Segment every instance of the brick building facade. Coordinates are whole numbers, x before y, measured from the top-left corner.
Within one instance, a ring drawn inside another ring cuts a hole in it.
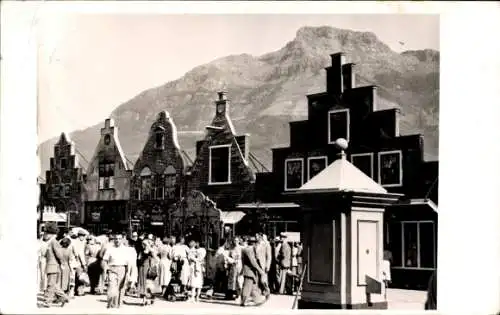
[[[169,208],[181,198],[183,191],[185,169],[188,163],[185,159],[178,142],[177,129],[168,112],[164,111],[159,113],[156,120],[152,125],[144,147],[135,164],[133,170],[131,185],[131,200],[130,205],[132,222],[134,230],[147,230],[153,232],[157,235],[162,235],[166,232]]]
[[[348,140],[347,158],[358,168],[385,188],[390,192],[403,194],[404,198],[397,204],[385,210],[385,249],[392,252],[393,285],[400,287],[425,287],[431,272],[436,268],[437,206],[437,162],[425,162],[423,156],[423,137],[419,135],[399,135],[399,109],[377,110],[377,86],[355,87],[355,64],[346,63],[344,53],[331,54],[332,65],[326,69],[327,75],[326,92],[308,95],[308,120],[290,122],[290,147],[273,148],[273,172],[257,174],[256,197],[259,202],[243,205],[239,208],[265,208],[268,212],[268,216],[274,224],[270,224],[270,231],[279,232],[285,228],[299,230],[298,213],[299,207],[290,201],[284,193],[296,190],[338,158],[339,150],[334,143],[339,137]]]
[[[85,221],[87,227],[97,233],[101,233],[105,229],[127,229],[129,224],[128,215],[128,204],[130,197],[129,193],[130,191],[131,165],[126,159],[120,144],[118,136],[118,129],[114,124],[113,119],[106,119],[103,128],[101,128],[101,135],[94,154],[89,163],[86,180]]]
[[[84,218],[84,214],[83,203],[85,190],[83,185],[84,181],[84,172],[78,162],[78,157],[75,153],[75,148],[74,144],[65,133],[62,133],[58,141],[54,146],[54,155],[50,160],[50,169],[46,171],[45,180],[45,184],[40,185],[40,193],[44,198],[41,210],[45,207],[55,207],[55,212],[67,214],[68,225],[82,225]]]

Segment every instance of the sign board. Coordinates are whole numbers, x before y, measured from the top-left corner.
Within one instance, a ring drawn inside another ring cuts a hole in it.
[[[97,222],[99,222],[101,217],[101,216],[100,212],[95,212],[91,213],[91,215],[92,221]]]
[[[163,226],[163,222],[151,222],[151,225],[154,226]]]

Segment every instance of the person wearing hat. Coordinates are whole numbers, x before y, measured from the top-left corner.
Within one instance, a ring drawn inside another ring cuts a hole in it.
[[[291,248],[287,241],[287,235],[284,233],[280,233],[281,244],[278,255],[278,261],[280,268],[280,272],[279,283],[280,285],[279,290],[279,294],[284,294],[285,292],[286,282],[287,276],[291,266]]]
[[[261,305],[266,301],[266,298],[261,295],[258,284],[267,281],[267,278],[264,270],[260,266],[256,258],[255,249],[256,238],[251,236],[248,240],[248,246],[242,249],[241,253],[242,265],[242,273],[244,278],[242,291],[241,292],[240,306],[247,306],[248,299],[251,298],[254,302],[256,306]]]
[[[60,302],[62,306],[69,301],[68,297],[63,291],[60,286],[59,281],[61,274],[61,263],[63,260],[63,250],[56,236],[60,234],[57,225],[48,222],[45,228],[45,232],[44,237],[47,242],[46,261],[46,271],[47,287],[45,292],[44,307],[49,307],[49,304],[56,302]]]

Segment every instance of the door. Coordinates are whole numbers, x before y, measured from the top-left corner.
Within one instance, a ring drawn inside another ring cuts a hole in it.
[[[358,285],[366,285],[365,277],[367,276],[378,281],[379,275],[378,271],[379,267],[378,255],[379,231],[379,221],[358,220],[357,228],[358,246]]]

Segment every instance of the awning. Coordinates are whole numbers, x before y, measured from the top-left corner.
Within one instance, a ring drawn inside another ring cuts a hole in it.
[[[280,234],[282,234],[286,235],[288,243],[289,242],[300,242],[300,232],[283,232]]]
[[[244,212],[240,211],[221,211],[221,214],[220,219],[223,223],[228,224],[233,224],[237,223],[246,215]]]
[[[432,200],[428,199],[409,199],[407,200],[401,200],[397,203],[393,205],[395,206],[399,206],[416,205],[426,205],[430,207],[431,209],[437,213],[438,213],[438,207]]]
[[[43,222],[66,222],[67,220],[67,218],[66,213],[49,212],[45,212],[43,215]],[[38,219],[40,219],[40,213],[38,213]]]
[[[297,208],[301,207],[298,204],[290,202],[284,202],[278,203],[280,202],[276,203],[245,203],[239,204],[238,203],[237,208],[244,208],[248,209],[255,208]]]

